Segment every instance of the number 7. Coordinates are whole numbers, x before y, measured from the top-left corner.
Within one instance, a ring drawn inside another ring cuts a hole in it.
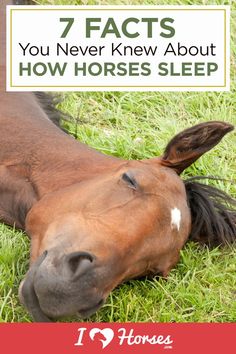
[[[63,32],[61,36],[61,38],[65,38],[66,37],[74,22],[74,18],[60,18],[60,22],[67,22],[67,24],[64,31]]]

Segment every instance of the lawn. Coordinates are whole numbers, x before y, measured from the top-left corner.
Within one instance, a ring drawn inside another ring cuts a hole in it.
[[[232,38],[231,49],[231,91],[215,93],[187,92],[183,93],[155,92],[118,92],[64,93],[60,108],[74,118],[64,123],[66,129],[80,140],[104,153],[122,157],[126,159],[141,159],[160,155],[168,141],[178,132],[187,127],[204,121],[221,120],[236,124],[236,1],[160,1],[142,0],[98,1],[87,0],[75,1],[63,0],[53,1],[38,0],[38,4],[203,4],[232,4],[232,15],[231,34]],[[89,321],[108,322],[112,321],[119,322],[135,321],[144,322],[236,322],[236,248],[231,247],[210,249],[189,242],[182,251],[180,260],[176,268],[172,270],[167,280],[162,279],[144,280],[140,281],[134,280],[121,285],[112,292],[103,308],[90,318]],[[31,318],[20,304],[18,297],[18,286],[28,268],[29,250],[29,240],[25,234],[0,223],[0,322],[30,322]],[[235,181],[236,177],[235,159],[236,153],[236,134],[232,133],[225,137],[220,144],[201,158],[183,173],[183,178],[196,175],[224,177],[228,181],[205,181],[222,189],[236,197]],[[73,317],[73,321],[80,320]]]

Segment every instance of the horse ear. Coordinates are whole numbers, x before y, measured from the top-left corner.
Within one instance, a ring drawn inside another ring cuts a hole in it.
[[[235,128],[231,124],[219,121],[212,121],[210,122],[202,123],[185,130],[178,134],[169,142],[161,159],[161,164],[171,168],[175,170],[179,174],[199,158],[203,154],[211,149],[218,144],[225,134],[233,130]]]

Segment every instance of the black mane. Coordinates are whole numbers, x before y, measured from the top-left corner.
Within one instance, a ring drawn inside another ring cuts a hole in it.
[[[64,131],[67,132],[66,130],[62,128],[62,122],[66,120],[70,120],[71,118],[70,116],[64,113],[59,109],[58,110],[57,105],[61,102],[62,98],[62,97],[58,95],[54,95],[43,92],[36,92],[35,95],[39,103],[43,110],[47,115],[50,120]]]
[[[205,244],[211,247],[219,245],[224,245],[231,244],[236,242],[236,200],[234,199],[224,192],[215,187],[197,182],[200,179],[206,179],[210,177],[198,177],[194,177],[184,181],[186,189],[189,206],[191,210],[192,222],[192,227],[189,239],[195,241]],[[213,177],[212,179],[218,180]]]

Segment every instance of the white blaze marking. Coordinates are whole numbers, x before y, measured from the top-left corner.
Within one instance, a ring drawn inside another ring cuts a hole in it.
[[[180,227],[181,217],[181,213],[179,209],[175,207],[174,209],[171,209],[171,226],[172,228],[176,227],[179,232]]]

